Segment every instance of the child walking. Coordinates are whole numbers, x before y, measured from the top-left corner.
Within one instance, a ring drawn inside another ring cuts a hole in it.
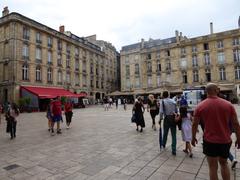
[[[185,106],[181,107],[180,108],[180,116],[177,117],[177,121],[181,121],[182,122],[181,124],[182,138],[185,143],[186,141],[185,148],[183,151],[184,152],[187,154],[189,154],[190,159],[191,158],[193,157],[191,145],[192,135],[192,118],[191,114],[187,112],[187,107]]]

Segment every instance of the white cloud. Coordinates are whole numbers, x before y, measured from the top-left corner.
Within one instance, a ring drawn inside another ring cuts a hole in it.
[[[62,0],[3,0],[3,6],[8,5],[11,12],[15,11],[57,30],[60,25],[65,25],[66,29],[79,36],[87,36],[96,33],[98,38],[111,42],[119,49],[124,45],[138,42],[142,38],[148,39],[150,37],[155,38],[166,38],[174,36],[174,31],[177,29],[183,32],[184,35],[191,36],[197,36],[209,33],[209,22],[214,21],[214,31],[223,31],[229,29],[236,28],[237,21],[239,14],[240,0],[200,0],[123,0],[119,1],[109,0],[70,0],[66,1]]]

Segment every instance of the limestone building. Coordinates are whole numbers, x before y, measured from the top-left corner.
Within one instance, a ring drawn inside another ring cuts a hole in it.
[[[218,84],[222,92],[230,99],[236,98],[236,95],[239,95],[240,73],[240,28],[223,32],[215,33],[213,31],[213,26],[211,22],[210,27],[210,34],[193,38],[188,38],[177,31],[175,32],[175,36],[170,38],[144,41],[144,39],[138,43],[122,47],[120,54],[121,54],[121,90],[135,94],[140,94],[159,93],[165,90],[169,90],[172,94],[181,93],[184,88],[194,88],[204,86],[209,82],[213,82]]]
[[[67,31],[67,33],[62,25],[58,31],[17,13],[9,13],[7,6],[3,11],[3,15],[0,19],[0,102],[13,101],[17,102],[19,97],[23,95],[21,91],[22,87],[39,87],[52,88],[57,90],[58,88],[66,90],[77,95],[86,94],[90,101],[95,101],[96,98],[101,98],[112,90],[112,86],[116,80],[115,79],[116,72],[114,54],[112,54],[110,59],[108,53],[104,52],[99,46],[87,40],[87,38],[77,36]],[[34,92],[37,94],[39,89]]]

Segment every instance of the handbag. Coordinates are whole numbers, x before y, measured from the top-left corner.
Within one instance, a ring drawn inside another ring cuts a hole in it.
[[[131,118],[131,122],[134,123],[136,122],[136,117],[135,113],[133,113]]]

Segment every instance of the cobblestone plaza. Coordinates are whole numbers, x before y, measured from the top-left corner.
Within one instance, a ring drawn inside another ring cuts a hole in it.
[[[202,133],[198,133],[199,143],[193,150],[194,156],[190,159],[182,150],[186,144],[182,143],[180,130],[178,132],[177,155],[172,157],[170,146],[171,139],[169,138],[166,150],[162,151],[159,150],[158,136],[160,132],[151,130],[151,118],[148,112],[144,112],[146,127],[142,133],[136,132],[135,125],[130,123],[131,111],[130,105],[126,112],[121,105],[117,111],[114,107],[108,111],[104,111],[103,106],[92,106],[84,109],[75,109],[73,119],[72,128],[68,130],[63,122],[62,127],[62,134],[51,136],[47,130],[47,120],[44,113],[23,113],[18,117],[17,136],[15,140],[10,140],[9,134],[6,134],[6,123],[3,117],[0,127],[0,180],[39,180],[43,179],[52,180],[81,180],[85,179],[90,180],[125,180],[129,179],[133,180],[163,180],[168,179],[175,180],[203,180],[208,179],[208,168],[206,159],[202,153],[201,140]],[[231,171],[233,180],[236,172],[236,179],[240,179],[239,165],[237,163],[237,171]],[[240,108],[235,106],[239,114]],[[236,152],[239,158],[240,153]],[[232,149],[233,154],[235,149]]]

